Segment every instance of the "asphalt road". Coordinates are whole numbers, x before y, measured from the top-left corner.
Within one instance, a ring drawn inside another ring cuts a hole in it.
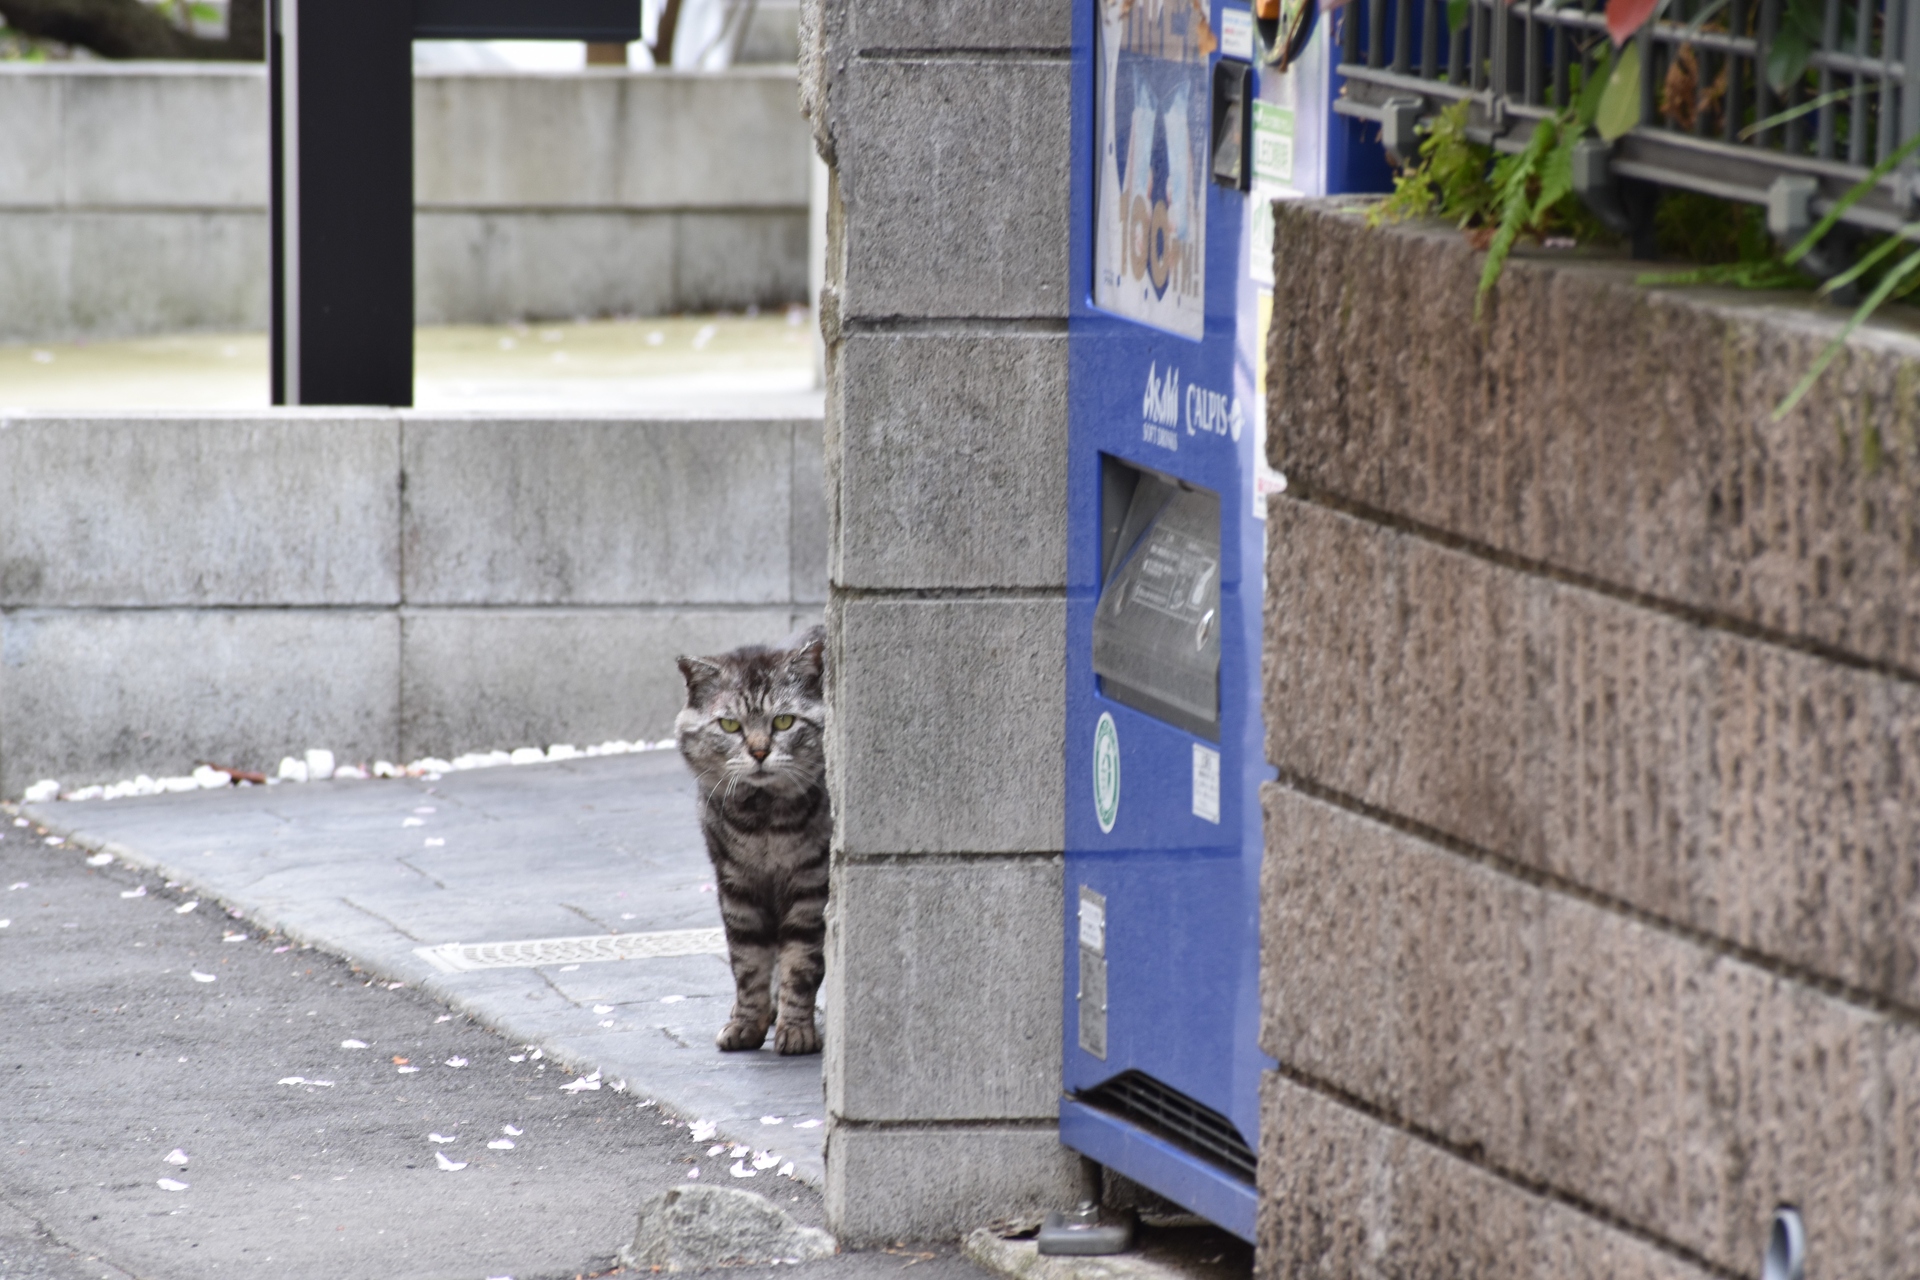
[[[518,1280],[608,1274],[641,1202],[691,1175],[767,1194],[805,1223],[822,1223],[819,1194],[770,1170],[743,1181],[678,1119],[634,1091],[562,1090],[574,1077],[411,989],[373,982],[343,962],[235,920],[116,863],[97,868],[5,817],[0,829],[0,1095],[0,1275],[12,1280],[139,1276],[162,1280],[212,1280],[219,1277],[514,1277]],[[984,1274],[946,1248],[845,1255],[796,1269],[840,1280],[873,1280],[911,1267],[913,1280],[967,1280]]]

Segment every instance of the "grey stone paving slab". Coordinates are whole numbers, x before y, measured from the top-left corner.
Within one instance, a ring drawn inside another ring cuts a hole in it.
[[[691,1119],[713,1120],[721,1136],[792,1159],[798,1176],[817,1185],[822,1175],[823,1106],[819,1055],[784,1059],[770,1050],[722,1055],[712,1044],[731,1007],[731,977],[724,956],[708,955],[444,973],[415,952],[425,946],[717,927],[718,911],[695,818],[692,781],[676,753],[665,751],[456,772],[440,778],[293,783],[82,803],[53,802],[25,807],[26,815],[80,845],[107,851],[294,938],[342,955],[369,972],[414,986],[566,1064],[616,1080]]]

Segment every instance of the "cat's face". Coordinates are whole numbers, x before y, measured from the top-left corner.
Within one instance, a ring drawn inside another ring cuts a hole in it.
[[[681,752],[705,786],[717,788],[753,787],[795,795],[819,784],[824,774],[822,681],[823,633],[817,627],[791,649],[766,649],[754,645],[715,657],[678,659],[688,690],[688,703],[676,718],[676,738]]]

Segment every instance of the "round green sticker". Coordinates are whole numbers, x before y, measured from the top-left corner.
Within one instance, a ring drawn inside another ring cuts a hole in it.
[[[1116,727],[1110,713],[1103,713],[1097,723],[1094,738],[1093,763],[1094,798],[1097,818],[1103,833],[1110,833],[1116,822],[1120,789],[1120,758]]]

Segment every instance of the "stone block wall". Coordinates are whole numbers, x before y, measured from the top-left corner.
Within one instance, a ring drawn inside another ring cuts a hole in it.
[[[199,761],[269,770],[282,755],[327,746],[344,761],[404,760],[515,746],[665,738],[684,695],[674,656],[775,640],[819,614],[825,597],[825,522],[818,421],[516,418],[407,412],[284,410],[256,414],[0,417],[0,796],[49,776],[69,785],[189,772]]]
[[[1920,406],[1920,340],[1888,326],[1862,332],[1803,406],[1776,424],[1770,412],[1838,327],[1837,315],[1764,296],[1669,294],[1637,288],[1632,265],[1534,256],[1513,262],[1477,325],[1471,307],[1480,260],[1451,229],[1373,230],[1317,206],[1279,209],[1268,451],[1291,485],[1270,514],[1265,702],[1271,762],[1263,901],[1263,1047],[1281,1063],[1264,1090],[1259,1267],[1264,1276],[1690,1277],[1756,1273],[1775,1206],[1796,1205],[1808,1222],[1811,1276],[1906,1274],[1920,1244]]]
[[[1060,1044],[1067,196],[1069,8],[1064,4],[923,6],[891,0],[811,0],[803,12],[802,97],[831,173],[828,258],[821,307],[828,365],[825,467],[830,539],[830,771],[837,807],[825,1062],[829,1120],[826,1199],[833,1230],[847,1243],[956,1236],[989,1220],[1060,1204],[1071,1194],[1074,1160],[1057,1142]]]
[[[414,90],[416,316],[433,325],[619,313],[655,314],[797,301],[807,296],[808,153],[791,67],[745,67],[717,74],[632,73],[610,68],[570,74],[421,73]],[[265,71],[257,65],[141,63],[11,64],[0,68],[0,342],[266,326],[268,305],[268,121]]]

